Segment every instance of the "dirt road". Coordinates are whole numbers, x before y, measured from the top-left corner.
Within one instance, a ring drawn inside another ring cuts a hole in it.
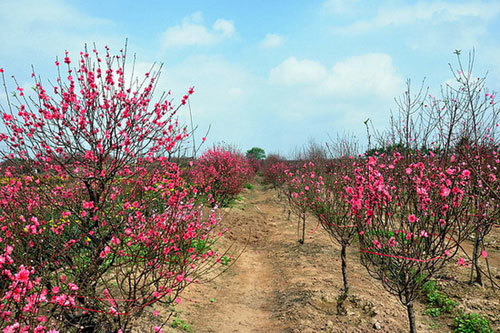
[[[254,183],[254,188],[243,193],[242,200],[233,207],[223,209],[223,224],[230,229],[222,245],[232,245],[233,254],[242,253],[229,270],[211,282],[189,286],[182,296],[183,302],[176,307],[180,325],[174,331],[210,332],[405,332],[407,328],[406,312],[397,299],[384,290],[378,282],[369,277],[360,263],[354,247],[348,250],[349,274],[352,294],[345,303],[347,315],[337,315],[337,297],[342,284],[340,273],[340,249],[318,225],[314,218],[308,217],[306,244],[300,245],[297,241],[297,223],[294,215],[288,220],[288,214],[275,191],[266,186]],[[461,304],[475,304],[479,309],[487,305],[493,316],[500,313],[500,300],[493,298],[487,299],[489,291],[483,288],[467,294],[468,287],[458,281],[450,289],[465,288],[460,292],[465,295],[461,300]],[[419,332],[447,332],[453,317],[443,317],[436,319],[423,315],[424,305],[417,304],[417,319]],[[467,272],[461,270],[456,274],[464,274],[463,281]]]

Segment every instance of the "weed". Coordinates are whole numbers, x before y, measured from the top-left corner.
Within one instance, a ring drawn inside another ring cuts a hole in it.
[[[178,328],[186,332],[193,332],[193,331],[192,327],[183,320],[178,317],[179,316],[174,316],[171,326],[173,328]]]
[[[437,317],[441,315],[441,309],[439,308],[427,308],[424,312],[425,315],[428,315],[432,317]]]
[[[229,256],[224,256],[220,258],[220,260],[221,264],[226,266],[229,265],[230,261],[231,261],[231,257]]]
[[[490,326],[490,323],[488,319],[475,313],[469,314],[463,314],[455,318],[455,328],[454,332],[459,333],[494,333]]]
[[[425,296],[427,304],[427,308],[423,313],[432,317],[437,317],[444,313],[451,313],[458,304],[457,302],[451,299],[446,295],[439,291],[436,281],[428,281],[422,286],[421,290]]]

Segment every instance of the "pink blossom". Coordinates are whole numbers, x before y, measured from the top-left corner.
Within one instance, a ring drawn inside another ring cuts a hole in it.
[[[108,254],[112,251],[111,250],[109,246],[106,246],[103,251],[100,252],[100,256],[101,258],[105,258],[107,255]]]
[[[408,221],[412,223],[416,222],[417,220],[418,222],[418,218],[413,214],[410,214],[408,217]]]
[[[83,208],[86,209],[90,209],[94,208],[94,203],[93,201],[89,201],[87,202],[83,202]]]
[[[68,288],[73,291],[75,291],[79,289],[79,288],[76,284],[72,283],[68,283]]]
[[[30,273],[22,264],[19,268],[19,272],[15,275],[16,281],[23,283],[27,283],[29,279]]]
[[[440,195],[443,197],[448,197],[451,192],[452,191],[448,188],[444,186],[442,186],[440,190]]]
[[[119,314],[115,307],[111,306],[109,310],[110,311],[108,312],[114,316],[118,316]]]

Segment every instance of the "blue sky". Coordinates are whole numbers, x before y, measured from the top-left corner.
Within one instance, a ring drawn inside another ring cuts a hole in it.
[[[465,54],[474,47],[476,51],[476,75],[483,75],[488,70],[488,87],[498,92],[500,85],[500,1],[371,1],[321,0],[299,1],[286,0],[234,1],[227,0],[181,1],[137,1],[127,0],[87,1],[65,0],[0,0],[0,65],[8,75],[15,75],[22,84],[30,86],[31,63],[44,78],[53,78],[55,74],[54,59],[63,55],[66,49],[76,56],[85,43],[96,43],[101,50],[106,44],[118,52],[128,37],[129,52],[137,55],[138,69],[145,72],[154,61],[165,64],[159,90],[171,90],[178,101],[191,85],[196,87],[191,104],[196,123],[200,125],[199,136],[211,124],[208,144],[224,141],[245,150],[255,146],[286,155],[312,139],[322,143],[338,133],[351,132],[358,136],[362,142],[366,141],[363,121],[369,117],[377,128],[386,127],[391,109],[395,108],[394,98],[403,93],[406,78],[418,85],[423,78],[434,94],[439,94],[440,85],[452,78],[448,63],[456,64],[453,50],[460,49]]]

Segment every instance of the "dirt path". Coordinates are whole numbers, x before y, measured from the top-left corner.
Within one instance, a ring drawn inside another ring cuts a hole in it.
[[[210,282],[191,286],[182,294],[183,301],[177,308],[177,315],[185,325],[183,329],[177,328],[176,332],[350,332],[405,332],[407,325],[406,312],[395,297],[387,293],[378,282],[370,278],[360,264],[354,249],[348,249],[349,271],[352,294],[345,303],[347,315],[339,316],[336,310],[336,299],[341,286],[339,254],[340,248],[329,239],[328,235],[319,228],[315,219],[309,217],[306,242],[300,246],[297,241],[297,226],[294,216],[290,221],[276,192],[263,185],[255,184],[253,189],[244,191],[242,201],[232,208],[223,209],[223,224],[230,229],[222,245],[231,245],[234,254],[242,253],[239,259],[222,275]],[[500,301],[494,297],[488,299],[488,290],[482,289],[467,293],[467,285],[450,283],[450,290],[463,288],[464,297],[461,301],[465,304],[471,303],[478,307],[487,306],[493,318],[500,313]],[[452,318],[439,318],[435,320],[422,314],[424,309],[423,305],[417,305],[417,319],[419,332],[447,332]],[[463,270],[452,274],[467,274]]]
[[[274,315],[275,295],[277,291],[277,284],[281,279],[273,261],[273,254],[270,250],[268,239],[269,235],[275,235],[279,231],[273,216],[262,203],[262,189],[258,189],[247,193],[247,197],[233,208],[223,210],[223,220],[230,230],[226,238],[226,245],[231,245],[233,253],[240,256],[224,275],[209,284],[198,285],[185,293],[192,299],[181,306],[186,312],[185,319],[196,312],[196,320],[192,322],[193,330],[197,332],[261,332],[280,331],[282,326]]]

